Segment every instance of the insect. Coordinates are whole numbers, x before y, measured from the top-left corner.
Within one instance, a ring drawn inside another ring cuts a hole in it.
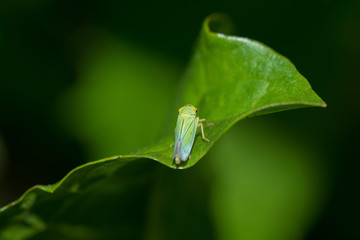
[[[185,161],[191,157],[190,153],[194,142],[197,129],[200,125],[201,129],[202,138],[209,143],[209,139],[206,138],[204,134],[204,130],[202,122],[206,122],[207,125],[209,125],[205,119],[201,119],[196,116],[197,110],[194,106],[189,104],[184,106],[179,109],[179,113],[175,130],[175,139],[173,157],[173,161],[175,161],[175,164],[180,165],[181,161]]]

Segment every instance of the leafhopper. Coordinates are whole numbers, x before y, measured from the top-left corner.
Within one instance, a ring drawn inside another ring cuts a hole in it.
[[[206,119],[201,119],[196,116],[197,110],[194,106],[189,104],[184,106],[179,109],[179,113],[175,130],[175,139],[173,157],[173,161],[175,161],[175,164],[180,165],[181,161],[185,161],[191,157],[190,153],[192,149],[198,127],[202,128],[201,129],[202,138],[209,143],[209,139],[205,138],[204,129],[202,122],[206,122],[208,126]]]

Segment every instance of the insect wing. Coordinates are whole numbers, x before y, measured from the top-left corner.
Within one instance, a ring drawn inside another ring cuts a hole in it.
[[[175,132],[175,143],[173,159],[177,157],[182,161],[186,161],[187,160],[189,156],[194,142],[196,131],[197,124],[195,116],[191,116],[183,119],[181,115],[179,115]]]
[[[184,120],[184,119],[180,117],[180,113],[177,120],[177,122],[175,130],[175,146],[176,144],[176,143],[178,140],[181,133],[181,130],[183,126]]]
[[[186,156],[186,160],[190,154],[194,141],[196,133],[197,125],[196,119],[195,117],[191,117],[185,120],[184,128],[186,126],[183,131],[182,140],[183,144],[182,145],[182,150]]]

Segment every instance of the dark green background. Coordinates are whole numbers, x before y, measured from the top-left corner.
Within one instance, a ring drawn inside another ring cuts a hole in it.
[[[119,143],[118,152],[103,152],[95,150],[80,137],[81,133],[71,130],[71,116],[65,116],[63,100],[65,94],[74,87],[91,65],[88,61],[88,52],[95,47],[101,63],[101,52],[111,51],[111,46],[96,48],[105,42],[107,37],[115,41],[126,42],[120,48],[145,49],[148,55],[162,56],[158,63],[170,61],[168,76],[175,76],[172,83],[154,82],[155,86],[168,94],[169,99],[175,92],[181,71],[186,65],[203,19],[213,12],[226,12],[233,21],[238,35],[261,41],[290,59],[307,79],[318,94],[328,105],[328,109],[301,109],[262,117],[264,122],[270,122],[316,149],[327,181],[326,197],[319,208],[317,216],[305,235],[305,239],[353,239],[360,238],[358,217],[360,213],[358,205],[359,163],[358,159],[359,105],[360,9],[360,1],[218,1],[171,1],[167,2],[111,1],[45,1],[5,0],[0,3],[0,135],[1,139],[0,184],[0,204],[3,205],[18,198],[25,190],[35,184],[55,183],[73,168],[87,161],[118,154],[126,153],[154,139],[158,136],[140,136],[141,128],[152,128],[153,122],[140,126],[129,126],[129,128],[139,128],[134,136],[128,135],[128,145]],[[143,96],[135,92],[128,95],[127,103],[131,108],[130,115],[142,122],[146,121],[136,109]],[[157,111],[162,106],[154,106],[154,112],[164,115],[172,105],[167,103],[165,109]],[[205,191],[196,195],[200,199],[207,195]],[[203,161],[196,168],[203,167],[207,163]],[[135,82],[124,82],[124,87]],[[155,134],[149,130],[143,134]],[[190,179],[195,178],[190,171]]]

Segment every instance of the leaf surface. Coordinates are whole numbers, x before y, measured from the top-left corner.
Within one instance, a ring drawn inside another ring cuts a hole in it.
[[[169,147],[173,143],[174,135],[172,130],[157,142],[149,146],[138,150],[129,155],[116,156],[88,163],[74,169],[56,184],[47,186],[41,185],[35,186],[27,191],[17,200],[1,209],[0,213],[1,239],[22,239],[51,236],[51,231],[61,232],[65,238],[88,239],[98,239],[91,224],[87,224],[88,228],[83,228],[79,226],[59,224],[58,219],[66,218],[65,213],[72,213],[75,222],[91,221],[83,216],[90,211],[98,212],[96,202],[92,201],[77,208],[87,199],[92,199],[94,192],[118,196],[119,201],[127,201],[125,196],[140,197],[146,193],[149,178],[148,172],[136,165],[136,170],[132,169],[133,160],[141,158],[152,159],[172,168],[182,169],[191,167],[201,159],[230,127],[240,120],[248,117],[302,107],[326,107],[325,103],[312,89],[309,83],[296,69],[290,61],[263,44],[249,39],[227,35],[229,24],[223,15],[211,15],[204,22],[197,41],[192,58],[183,76],[176,100],[177,108],[187,104],[192,104],[199,109],[198,114],[200,118],[205,118],[213,125],[204,127],[205,135],[211,142],[202,141],[201,134],[197,134],[190,159],[179,167],[173,165],[172,156],[173,149]],[[128,193],[122,186],[126,183],[137,187],[142,191]],[[101,226],[95,225],[102,238],[108,232],[106,221]],[[46,224],[50,224],[56,222],[56,228],[46,228]],[[177,109],[173,109],[174,126],[176,121]],[[78,232],[82,236],[70,236],[74,232]],[[121,209],[126,213],[126,202]],[[137,229],[132,229],[134,234],[141,232]],[[128,167],[133,170],[127,172],[123,169]],[[48,208],[53,212],[49,216]],[[132,177],[129,173],[137,175]]]

